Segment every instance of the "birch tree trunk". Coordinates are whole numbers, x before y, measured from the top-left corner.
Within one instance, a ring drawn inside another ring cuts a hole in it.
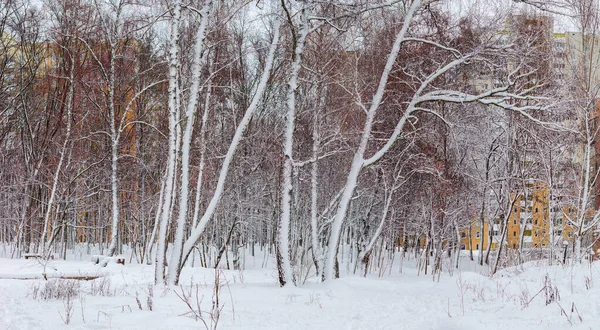
[[[173,16],[170,23],[169,73],[169,86],[168,90],[169,102],[168,114],[169,120],[169,142],[166,185],[162,207],[157,246],[155,272],[155,284],[164,282],[165,278],[166,244],[167,229],[171,207],[172,195],[172,191],[174,182],[176,141],[176,112],[178,112],[178,72],[179,66],[178,51],[179,29],[181,14],[181,5],[180,0],[175,0],[173,7]]]
[[[494,140],[491,145],[488,153],[486,156],[485,169],[485,173],[484,186],[482,196],[482,203],[480,212],[479,223],[480,240],[479,249],[478,263],[482,266],[484,261],[483,248],[485,238],[491,236],[487,233],[484,233],[486,212],[486,203],[488,196],[488,190],[490,178],[491,162],[494,152],[496,149]],[[488,247],[491,246],[491,238],[488,243]],[[493,224],[489,220],[488,223]],[[491,231],[493,232],[493,227]]]
[[[118,176],[118,148],[119,140],[117,137],[117,129],[115,121],[116,117],[115,100],[115,67],[116,47],[115,40],[111,40],[110,45],[110,58],[108,96],[109,98],[110,125],[111,133],[111,190],[112,212],[111,231],[110,244],[106,254],[111,257],[117,253],[117,242],[120,216],[119,215]],[[118,22],[114,24],[118,27]],[[112,37],[116,38],[116,34]]]
[[[421,0],[414,0],[410,6],[406,14],[401,28],[397,35],[392,49],[389,55],[384,69],[381,75],[379,84],[366,117],[360,143],[354,155],[339,204],[331,227],[326,260],[324,267],[324,280],[331,280],[335,278],[335,267],[337,256],[337,250],[343,222],[355,188],[357,184],[359,175],[362,169],[367,163],[364,157],[367,145],[370,139],[372,127],[375,116],[383,98],[388,79],[401,47],[416,10],[421,6]],[[408,110],[397,125],[401,131],[406,121],[406,115],[409,115]],[[378,157],[372,161],[379,159],[383,155],[374,155]]]
[[[181,252],[183,241],[184,228],[188,213],[189,179],[189,174],[190,152],[194,122],[197,109],[200,85],[201,63],[201,59],[204,46],[204,41],[210,13],[212,5],[212,1],[206,1],[200,13],[201,17],[201,21],[197,31],[194,50],[194,55],[192,69],[192,79],[188,103],[185,118],[186,125],[182,140],[181,153],[181,176],[178,217],[174,243],[169,265],[179,265],[181,262]],[[168,280],[169,284],[178,285],[178,272],[169,272]]]
[[[274,25],[274,33],[259,84],[253,98],[242,119],[238,125],[223,161],[214,193],[204,213],[196,227],[192,229],[190,236],[185,242],[183,246],[182,257],[179,263],[174,265],[170,265],[170,271],[176,272],[174,283],[178,282],[181,270],[186,260],[200,237],[203,233],[209,220],[211,219],[222,196],[229,169],[237,148],[244,133],[249,123],[261,100],[270,77],[275,55],[279,41],[280,31],[279,32],[280,23],[277,19]]]
[[[206,145],[206,134],[207,128],[208,116],[210,112],[210,98],[212,91],[211,83],[209,80],[207,90],[207,94],[205,100],[204,109],[200,131],[200,149],[199,168],[197,180],[195,201],[194,206],[192,224],[192,228],[195,228],[198,222],[199,215],[200,211],[200,206],[202,187],[203,180],[204,174],[205,163]],[[194,255],[192,255],[192,266],[194,266]]]
[[[39,252],[46,258],[49,257],[51,241],[46,244],[46,237],[48,234],[48,228],[52,215],[52,210],[58,186],[59,177],[65,157],[67,153],[67,148],[70,141],[72,116],[73,106],[75,78],[75,61],[73,57],[70,58],[71,63],[68,81],[69,87],[68,91],[66,108],[67,110],[65,139],[61,148],[58,164],[54,174],[52,187],[44,219],[43,228],[40,240]]]
[[[312,159],[314,160],[311,166],[311,248],[313,260],[315,267],[316,278],[321,278],[322,266],[322,257],[318,241],[318,164],[318,157],[320,145],[319,112],[319,105],[315,110],[313,117],[313,129],[312,136],[313,140],[312,151]]]
[[[386,199],[380,221],[378,226],[375,232],[371,238],[369,242],[361,253],[358,258],[364,265],[364,276],[366,277],[370,260],[371,255],[374,247],[382,232],[387,219],[387,214],[389,210],[393,197],[396,186],[397,180],[394,181]]]
[[[291,195],[293,188],[293,140],[296,111],[295,107],[296,97],[296,93],[298,86],[298,77],[300,72],[302,61],[302,56],[306,39],[308,34],[308,9],[304,7],[301,11],[301,26],[297,37],[292,38],[295,42],[293,49],[291,72],[288,84],[288,89],[286,97],[287,101],[286,126],[284,138],[283,152],[284,160],[282,177],[281,196],[281,214],[278,226],[277,251],[277,265],[280,285],[284,286],[288,283],[294,282],[290,258],[289,242],[291,213]],[[290,20],[289,24],[294,24]]]
[[[150,265],[152,261],[152,249],[154,245],[156,239],[156,235],[160,223],[161,215],[161,211],[163,200],[164,193],[166,182],[166,174],[161,181],[161,185],[158,202],[158,205],[155,216],[153,229],[150,235],[147,239],[145,251],[145,260],[147,265]]]
[[[101,71],[107,80],[108,98],[107,102],[109,111],[111,148],[111,228],[110,243],[107,252],[107,256],[112,256],[117,254],[117,243],[119,230],[120,214],[118,169],[119,149],[119,132],[116,109],[116,68],[117,44],[120,39],[121,15],[124,3],[120,1],[115,5],[115,15],[114,19],[107,16],[108,23],[103,16],[102,10],[96,1],[95,4],[108,40],[110,48],[109,59],[110,60],[108,73],[96,54],[92,55],[101,68]],[[108,26],[110,21],[113,26]]]

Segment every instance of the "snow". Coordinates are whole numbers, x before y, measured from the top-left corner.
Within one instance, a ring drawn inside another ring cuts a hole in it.
[[[594,282],[599,277],[600,263],[548,266],[546,261],[531,262],[501,271],[493,277],[486,275],[486,268],[476,268],[464,256],[460,263],[466,268],[480,271],[444,272],[440,277],[418,274],[413,260],[404,260],[401,274],[398,261],[382,278],[372,275],[366,278],[344,273],[340,279],[319,283],[311,279],[302,286],[280,288],[277,283],[274,256],[268,256],[268,267],[248,269],[243,271],[220,270],[221,288],[219,299],[222,312],[218,325],[219,329],[479,329],[506,329],[507,325],[514,329],[589,329],[599,326],[600,308],[598,300],[600,289]],[[154,266],[136,264],[99,266],[92,263],[86,255],[66,261],[60,260],[50,261],[46,270],[49,276],[97,275],[102,277],[92,281],[78,281],[82,295],[72,299],[73,307],[70,325],[64,325],[66,299],[34,299],[34,287],[42,288],[48,282],[41,279],[22,280],[41,274],[44,268],[38,260],[0,258],[0,329],[191,329],[204,328],[203,323],[185,315],[190,310],[178,296],[192,288],[192,297],[197,284],[206,322],[210,325],[209,312],[213,301],[214,269],[184,267],[179,287],[156,286],[153,290],[153,311],[147,309],[148,291],[153,286]],[[557,288],[560,299],[547,305],[544,286],[546,274],[551,282],[550,288]],[[264,256],[258,253],[256,257],[246,256],[246,266],[261,265]],[[138,308],[136,294],[143,309]],[[102,285],[104,294],[97,292]],[[561,314],[561,305],[566,314]]]

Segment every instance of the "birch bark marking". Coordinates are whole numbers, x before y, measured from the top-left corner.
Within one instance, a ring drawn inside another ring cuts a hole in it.
[[[206,127],[208,120],[211,92],[212,94],[212,84],[209,79],[207,90],[207,94],[205,99],[204,110],[202,118],[202,122],[200,130],[200,149],[199,170],[197,179],[196,192],[193,214],[192,223],[192,228],[195,228],[198,222],[199,216],[201,196],[204,173],[205,164],[206,144],[206,133],[207,129]],[[194,255],[192,255],[192,268],[194,265]],[[210,71],[210,64],[209,69]]]
[[[373,121],[383,98],[388,79],[403,42],[416,10],[421,4],[421,0],[415,0],[408,9],[402,27],[398,33],[392,49],[389,55],[384,69],[381,75],[379,84],[366,117],[364,127],[359,146],[355,153],[343,192],[342,197],[338,206],[331,228],[326,261],[324,267],[324,280],[332,280],[335,276],[335,263],[337,256],[337,251],[342,225],[360,173],[366,162],[364,158],[364,154],[368,143],[370,139]]]
[[[194,121],[197,109],[201,74],[201,59],[204,46],[204,41],[210,13],[212,5],[212,1],[206,1],[200,13],[201,17],[201,21],[197,31],[192,68],[192,84],[185,116],[186,125],[182,140],[181,153],[181,178],[179,200],[179,208],[176,232],[170,261],[169,265],[179,265],[181,261],[181,257],[185,224],[188,212],[189,180],[189,173],[190,153]],[[168,277],[169,284],[177,285],[180,268],[175,271],[170,271]]]
[[[181,261],[178,265],[171,265],[172,271],[176,271],[178,279],[182,267],[207,225],[215,211],[223,192],[229,169],[237,148],[246,129],[263,95],[270,77],[275,55],[279,41],[280,31],[280,21],[277,19],[273,27],[274,33],[260,81],[254,96],[242,119],[236,129],[235,134],[230,144],[221,168],[215,191],[203,215],[196,227],[191,230],[190,237],[184,242]]]
[[[315,266],[316,274],[317,278],[319,278],[322,271],[322,255],[319,247],[318,238],[318,193],[318,155],[321,143],[319,121],[319,117],[320,102],[315,108],[315,112],[313,115],[313,129],[312,136],[313,140],[312,151],[312,157],[314,160],[311,169],[311,235],[312,255]],[[319,96],[323,92],[319,88]]]
[[[179,67],[178,58],[178,49],[179,29],[181,13],[181,5],[180,0],[175,0],[171,22],[170,31],[169,68],[168,106],[169,128],[169,143],[167,173],[164,200],[162,203],[162,208],[156,257],[155,282],[157,284],[164,281],[165,270],[166,238],[167,228],[171,206],[172,194],[175,166],[176,132],[176,121],[175,116],[178,109],[178,98],[177,94],[178,88],[178,71]]]
[[[115,101],[115,76],[116,38],[118,38],[118,31],[120,10],[119,10],[116,18],[113,37],[111,35],[110,46],[109,88],[108,92],[109,96],[109,108],[111,123],[110,122],[111,134],[111,187],[112,209],[112,219],[110,245],[106,255],[111,256],[116,255],[117,246],[118,226],[120,218],[119,211],[118,180],[118,148],[119,140],[117,136]]]
[[[292,178],[293,174],[293,138],[295,122],[295,105],[296,93],[298,86],[298,78],[301,67],[303,50],[308,33],[308,10],[306,7],[301,10],[301,27],[298,36],[293,38],[294,42],[290,77],[288,83],[288,88],[286,98],[287,111],[286,116],[286,125],[283,150],[284,160],[281,191],[282,195],[281,202],[281,214],[278,226],[277,239],[277,265],[279,276],[279,282],[282,287],[294,281],[291,264],[289,249],[289,240],[291,216],[291,195],[293,188]],[[290,19],[291,31],[295,34],[293,23]]]
[[[110,46],[108,71],[95,52],[91,48],[88,43],[84,41],[84,43],[90,52],[93,59],[99,66],[100,70],[108,85],[107,90],[108,94],[107,101],[109,116],[111,151],[111,226],[110,244],[106,255],[111,256],[115,255],[117,250],[118,226],[120,219],[118,188],[118,160],[119,130],[117,126],[117,112],[115,103],[116,75],[116,68],[117,44],[121,37],[121,31],[120,26],[122,9],[125,4],[121,1],[114,4],[115,15],[113,19],[111,15],[105,15],[100,5],[97,1],[93,1],[100,19],[102,29],[105,33]]]
[[[67,121],[65,139],[62,146],[58,165],[54,174],[53,183],[44,219],[43,230],[41,235],[40,253],[45,256],[49,255],[50,251],[50,243],[46,247],[46,238],[52,210],[58,186],[58,182],[65,156],[71,132],[71,126],[74,91],[74,78],[75,62],[73,57],[71,57],[71,63],[69,77],[68,81],[69,85],[66,108],[67,108]]]
[[[151,265],[152,253],[152,249],[154,244],[157,231],[158,231],[159,223],[161,216],[161,209],[163,198],[166,181],[166,177],[164,174],[161,182],[161,186],[159,195],[158,204],[157,210],[155,215],[154,224],[152,231],[150,235],[147,239],[145,246],[145,257],[144,257],[146,265]]]

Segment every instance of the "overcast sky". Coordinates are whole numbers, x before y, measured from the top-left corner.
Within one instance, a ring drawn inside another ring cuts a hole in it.
[[[555,7],[551,9],[557,12],[568,14],[566,15],[561,15],[544,12],[529,5],[517,3],[513,0],[446,0],[445,6],[450,11],[456,15],[462,16],[471,15],[476,15],[476,17],[482,17],[497,18],[506,15],[510,12],[517,12],[526,11],[532,13],[538,13],[542,15],[548,15],[554,18],[554,32],[577,31],[577,25],[564,8]],[[546,2],[542,0],[537,0],[540,2]]]

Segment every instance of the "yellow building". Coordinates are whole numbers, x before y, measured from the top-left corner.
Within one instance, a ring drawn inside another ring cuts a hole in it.
[[[473,220],[469,225],[461,230],[461,249],[474,251],[479,250],[481,244],[483,250],[487,250],[490,243],[490,226],[488,222],[484,220],[483,232],[481,229],[479,220]],[[496,248],[498,243],[492,240],[492,248]]]
[[[531,232],[529,233],[532,238],[532,248],[542,248],[550,246],[550,237],[551,233],[549,205],[549,190],[545,185],[533,190],[533,203],[531,211],[532,227]]]
[[[517,249],[521,246],[520,241],[521,226],[525,225],[523,232],[523,242],[522,246],[525,248],[545,248],[550,246],[551,242],[551,235],[554,235],[556,245],[565,240],[572,243],[574,239],[574,228],[568,224],[565,214],[571,214],[571,208],[567,206],[563,206],[559,214],[556,215],[554,226],[551,226],[549,203],[549,189],[545,183],[541,182],[534,183],[531,179],[526,186],[525,192],[517,196],[509,217],[507,235],[507,243],[509,248]],[[516,198],[513,194],[511,197]]]
[[[566,241],[570,243],[574,243],[574,234],[575,230],[568,222],[565,215],[569,215],[572,214],[572,209],[566,205],[562,210],[563,216],[557,219],[555,228],[562,228],[556,232],[557,236],[560,236],[561,240]]]
[[[549,190],[546,184],[542,182],[534,182],[531,179],[526,185],[524,193],[517,196],[509,217],[507,236],[508,248],[518,249],[521,245],[519,241],[521,238],[521,230],[523,230],[523,247],[528,248],[544,248],[549,246],[551,233],[550,226],[549,197]],[[516,198],[513,194],[512,198]],[[524,224],[525,228],[521,228]]]
[[[509,215],[509,219],[507,229],[507,243],[509,248],[516,249],[520,246],[519,241],[520,237],[521,215],[521,211],[525,211],[524,207],[521,206],[522,202],[525,198],[521,195],[517,195],[512,207],[511,211]],[[511,197],[511,201],[515,199],[514,193]]]

